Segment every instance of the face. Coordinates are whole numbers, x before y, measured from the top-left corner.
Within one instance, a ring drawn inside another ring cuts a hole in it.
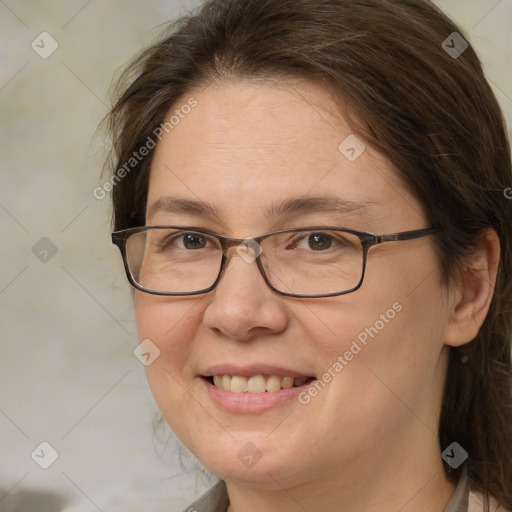
[[[160,355],[147,369],[148,379],[159,408],[174,432],[208,469],[223,479],[271,487],[290,486],[367,472],[381,464],[402,463],[412,449],[419,456],[436,446],[436,427],[447,360],[442,333],[447,320],[446,302],[430,237],[407,241],[385,243],[370,250],[364,282],[359,290],[342,296],[309,299],[281,296],[266,284],[255,262],[246,260],[232,248],[223,274],[215,290],[199,296],[163,297],[136,291],[136,310],[140,340],[149,339],[160,349]],[[241,239],[283,229],[313,226],[333,226],[384,234],[428,227],[420,203],[405,189],[391,163],[367,146],[356,160],[342,143],[352,132],[327,91],[311,83],[295,82],[281,86],[241,82],[216,85],[190,94],[198,103],[157,145],[151,169],[147,207],[147,225],[186,225]],[[216,375],[239,376],[231,386],[245,385],[245,377],[264,376],[251,381],[257,385],[288,385],[292,376],[296,387],[258,393],[219,389],[206,378]],[[279,214],[277,206],[293,199],[334,198],[353,207],[307,206]],[[210,205],[214,211],[179,207],[181,200]]]

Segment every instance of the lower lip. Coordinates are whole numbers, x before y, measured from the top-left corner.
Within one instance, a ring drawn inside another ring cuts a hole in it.
[[[314,381],[311,381],[299,386],[272,392],[255,393],[245,392],[238,393],[224,390],[212,384],[204,378],[200,377],[212,400],[224,408],[232,412],[251,413],[263,412],[276,406],[294,399]]]

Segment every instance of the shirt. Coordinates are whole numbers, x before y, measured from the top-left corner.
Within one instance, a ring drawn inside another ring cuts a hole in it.
[[[455,490],[451,498],[445,507],[444,512],[483,512],[483,500],[480,493],[473,492],[470,488],[467,473],[467,468],[465,467],[462,473]],[[226,512],[229,505],[229,499],[225,482],[221,480],[182,512]],[[508,512],[504,510],[496,508],[496,501],[490,500],[490,512]]]

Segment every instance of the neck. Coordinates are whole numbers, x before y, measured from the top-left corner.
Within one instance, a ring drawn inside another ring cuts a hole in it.
[[[421,512],[443,512],[455,489],[455,485],[446,478],[436,439],[431,442],[437,448],[432,452],[432,446],[427,447],[434,456],[429,459],[425,458],[425,448],[406,449],[407,443],[397,450],[383,449],[374,454],[373,460],[359,460],[348,468],[334,469],[327,473],[315,472],[318,476],[313,479],[304,479],[302,484],[289,485],[273,475],[272,482],[267,485],[261,484],[255,486],[245,483],[226,481],[230,502],[228,512],[255,512],[263,510],[267,512],[300,512],[304,511],[343,512]]]

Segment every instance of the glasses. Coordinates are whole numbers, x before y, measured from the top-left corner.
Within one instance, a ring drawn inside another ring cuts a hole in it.
[[[369,248],[382,243],[410,240],[436,233],[437,229],[429,228],[382,235],[376,235],[344,228],[328,227],[294,228],[273,232],[255,238],[237,239],[227,237],[208,231],[180,226],[146,226],[112,232],[112,242],[119,247],[129,282],[138,290],[156,295],[175,296],[204,294],[214,289],[220,279],[228,258],[228,249],[236,246],[236,252],[248,263],[255,262],[268,285],[275,291],[286,296],[312,298],[336,296],[353,292],[362,286]]]

